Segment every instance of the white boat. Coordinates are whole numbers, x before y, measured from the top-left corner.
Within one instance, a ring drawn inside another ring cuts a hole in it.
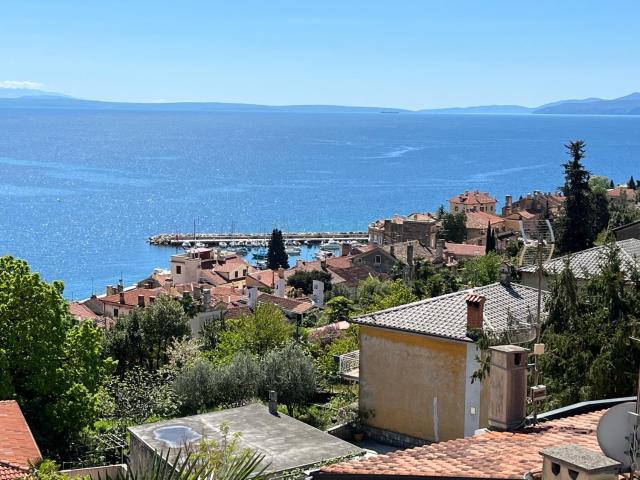
[[[330,249],[339,249],[340,247],[340,243],[333,239],[330,239],[326,241],[321,243],[321,248]]]
[[[195,242],[195,248],[206,248],[206,245],[205,244],[201,242],[197,242],[196,244]]]
[[[333,253],[331,251],[323,250],[322,249],[317,252],[316,252],[315,256],[318,260],[322,260],[333,257]]]
[[[219,246],[222,248],[226,248],[228,246],[227,242],[223,242],[225,241],[221,242],[220,241]]]
[[[260,269],[266,269],[267,267],[267,261],[265,260],[260,260],[256,261],[256,266]]]
[[[183,247],[181,248],[187,249],[191,248],[191,243],[187,241],[184,241],[181,246]]]
[[[289,255],[300,255],[301,251],[301,248],[293,246],[291,246],[285,248],[285,252]]]

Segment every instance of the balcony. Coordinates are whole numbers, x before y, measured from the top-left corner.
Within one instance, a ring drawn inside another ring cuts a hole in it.
[[[339,356],[339,373],[341,377],[347,380],[358,382],[359,380],[359,349]]]

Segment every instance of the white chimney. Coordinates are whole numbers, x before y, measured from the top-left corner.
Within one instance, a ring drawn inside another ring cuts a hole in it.
[[[258,293],[258,288],[254,287],[248,289],[248,295],[247,304],[249,308],[253,309],[257,301]]]
[[[313,290],[312,299],[314,307],[322,308],[324,305],[324,282],[317,280],[313,280]]]
[[[285,286],[284,271],[281,267],[279,270],[278,268],[277,276],[275,280],[275,295],[278,297],[285,297]]]

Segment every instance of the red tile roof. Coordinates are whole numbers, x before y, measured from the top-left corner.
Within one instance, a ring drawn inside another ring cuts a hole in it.
[[[313,304],[308,301],[303,301],[292,299],[285,297],[280,297],[265,293],[260,293],[258,297],[258,303],[269,303],[281,307],[284,311],[298,314],[302,314],[314,307]]]
[[[138,296],[143,295],[145,299],[145,305],[150,304],[150,297],[157,297],[163,293],[163,288],[159,287],[159,288],[150,289],[142,288],[135,288],[124,291],[124,304],[128,306],[138,306]],[[120,296],[118,292],[116,294],[103,297],[99,299],[105,303],[116,304],[120,304]]]
[[[472,437],[443,442],[323,467],[320,474],[314,477],[348,478],[352,475],[411,476],[426,478],[465,478],[522,479],[526,472],[539,472],[542,467],[542,459],[539,452],[545,448],[566,444],[576,444],[596,452],[600,452],[596,437],[597,424],[605,410],[598,411],[544,422],[537,426],[524,428],[515,432],[501,432],[487,431]]]
[[[34,463],[42,457],[27,423],[17,402],[13,400],[0,401],[0,480],[6,480],[24,477],[28,472],[29,462]]]
[[[274,288],[275,284],[275,280],[277,272],[271,269],[264,270],[259,270],[255,272],[250,272],[247,279],[247,284],[251,283],[251,279],[269,288]]]
[[[212,270],[201,270],[200,276],[201,280],[211,285],[216,286],[222,285],[228,283],[228,280],[225,279],[220,275],[216,272]]]
[[[78,302],[70,302],[69,305],[69,310],[71,314],[75,318],[79,320],[85,320],[89,319],[93,321],[98,320],[99,316],[97,315],[91,310],[86,306]]]
[[[445,252],[452,255],[460,257],[470,257],[481,256],[485,255],[486,251],[486,246],[482,246],[466,244],[461,244],[455,243],[445,242]]]
[[[473,206],[477,206],[484,205],[497,202],[497,200],[489,195],[487,192],[482,192],[476,191],[470,192],[468,191],[449,199],[449,202],[456,204],[461,204]]]
[[[466,229],[482,229],[486,228],[490,221],[492,226],[506,222],[503,218],[486,212],[478,211],[469,211],[465,213],[466,217]]]
[[[615,187],[617,188],[607,190],[607,196],[615,198],[619,198],[624,195],[630,201],[634,200],[636,196],[635,190],[630,188],[622,187]]]

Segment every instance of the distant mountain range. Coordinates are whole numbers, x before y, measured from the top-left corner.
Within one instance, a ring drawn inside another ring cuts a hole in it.
[[[400,113],[423,114],[541,114],[615,115],[640,115],[640,92],[610,100],[595,98],[565,100],[554,102],[533,108],[516,105],[496,105],[414,110],[392,108],[322,105],[304,105],[272,106],[252,104],[207,102],[144,103],[112,102],[79,99],[57,93],[38,90],[0,88],[0,108],[28,108],[61,109],[151,111],[214,112],[218,111],[237,112],[270,112],[274,111],[308,113]]]

